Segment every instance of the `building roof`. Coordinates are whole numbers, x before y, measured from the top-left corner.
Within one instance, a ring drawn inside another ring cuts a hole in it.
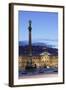
[[[43,52],[39,55],[47,55],[45,54],[50,55],[52,54],[48,52]]]

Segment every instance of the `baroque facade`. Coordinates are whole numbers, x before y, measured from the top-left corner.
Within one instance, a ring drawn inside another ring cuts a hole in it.
[[[58,55],[53,55],[47,52],[43,52],[45,53],[41,53],[40,55],[33,55],[32,58],[32,63],[33,67],[35,64],[37,68],[44,67],[48,67],[46,68],[53,67],[58,67]],[[20,57],[19,55],[19,69],[25,69],[27,62],[29,59],[29,57],[25,55],[21,55]]]

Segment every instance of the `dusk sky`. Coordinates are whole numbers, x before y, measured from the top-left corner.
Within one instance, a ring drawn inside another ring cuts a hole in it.
[[[31,20],[32,22],[32,42],[41,42],[46,43],[50,45],[55,45],[57,48],[58,40],[58,13],[52,12],[39,12],[25,11],[19,11],[18,15],[18,19],[19,23],[18,21],[19,26],[18,24],[19,29],[18,27],[19,31],[19,36],[18,34],[19,38],[19,41],[26,41],[24,40],[28,41],[28,21]]]

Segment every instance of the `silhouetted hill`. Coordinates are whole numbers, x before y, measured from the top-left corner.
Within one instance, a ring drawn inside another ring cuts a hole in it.
[[[52,45],[47,45],[46,43],[38,42],[32,42],[32,46],[41,46],[45,47],[43,46],[48,47],[52,47]],[[30,44],[26,41],[20,41],[19,44],[19,46],[26,46]]]
[[[52,48],[51,44],[50,46],[45,44],[46,43],[42,43],[36,42],[37,43],[32,43],[32,55],[39,55],[44,52],[46,51],[51,54],[54,55],[58,55],[58,49],[56,48]],[[27,42],[19,42],[19,55],[29,55],[29,46]]]

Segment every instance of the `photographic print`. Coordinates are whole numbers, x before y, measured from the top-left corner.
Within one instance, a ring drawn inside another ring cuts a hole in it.
[[[42,75],[43,73],[43,78],[45,73],[45,77],[47,73],[49,78],[49,74],[58,74],[58,13],[52,12],[39,12],[23,11],[19,11],[19,32],[18,30],[19,34],[18,38],[19,40],[19,77],[28,76],[32,75],[33,78],[33,75],[38,75],[39,78],[41,73]]]
[[[63,45],[63,39],[64,21],[63,22],[64,14],[64,7],[62,6],[56,6],[46,5],[22,4],[16,4],[12,3],[8,6],[10,6],[9,10],[10,10],[9,16],[10,24],[9,22],[10,37],[11,41],[8,43],[10,43],[10,47],[9,68],[9,86],[19,86],[42,85],[53,84],[57,84],[64,83],[64,64]]]

